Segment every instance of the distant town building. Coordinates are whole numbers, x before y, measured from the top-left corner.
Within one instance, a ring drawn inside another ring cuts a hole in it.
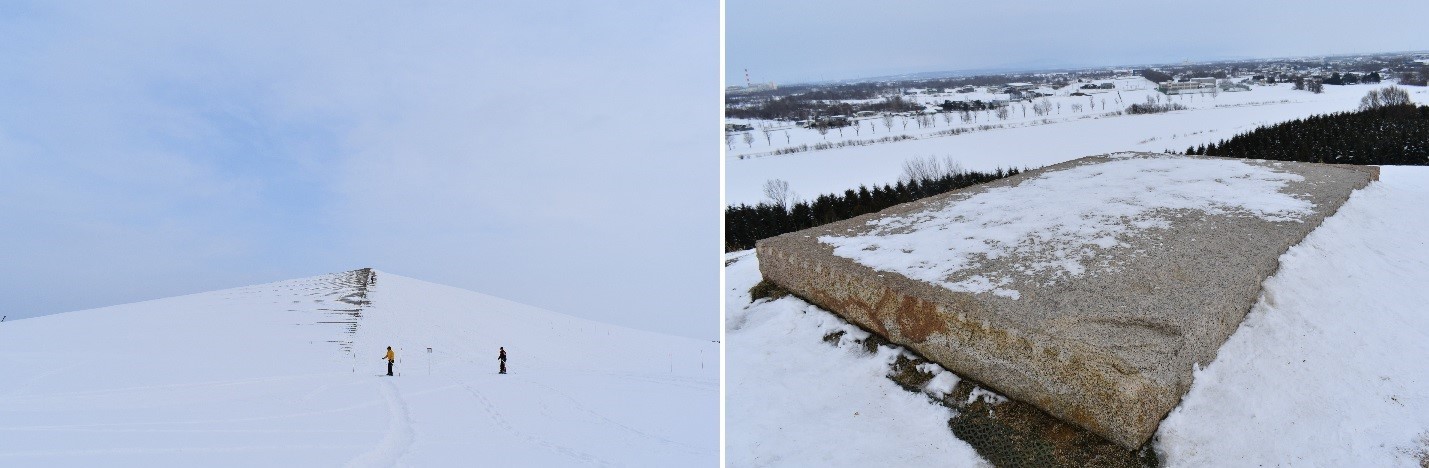
[[[1160,83],[1157,89],[1161,92],[1168,95],[1192,93],[1198,93],[1209,92],[1215,85],[1214,79],[1208,84],[1197,80],[1203,80],[1198,78],[1187,82],[1179,82],[1169,81]]]
[[[809,128],[824,127],[837,128],[851,125],[850,121],[846,116],[838,115],[837,116],[817,117],[806,122],[801,122],[801,125]]]

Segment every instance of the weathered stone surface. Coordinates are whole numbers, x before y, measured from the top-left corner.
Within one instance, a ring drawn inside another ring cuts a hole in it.
[[[1257,299],[1262,281],[1277,270],[1279,256],[1336,211],[1352,192],[1378,178],[1378,168],[1299,163],[1237,160],[1247,165],[1302,176],[1303,180],[1286,182],[1278,191],[1314,205],[1291,219],[1272,220],[1232,210],[1163,210],[1156,213],[1167,225],[1119,233],[1116,245],[1085,249],[1087,270],[1071,274],[1026,266],[1046,259],[1023,250],[979,258],[959,275],[987,273],[987,277],[1006,278],[1004,293],[956,291],[939,282],[913,279],[889,269],[880,271],[835,253],[835,246],[820,240],[886,231],[890,220],[917,219],[992,190],[1012,190],[1032,180],[1057,178],[1059,172],[1126,159],[1123,155],[1082,158],[978,186],[902,205],[877,213],[763,240],[757,246],[762,276],[782,287],[949,368],[1131,449],[1142,445],[1190,386],[1194,364],[1208,364]],[[1215,163],[1223,158],[1182,158],[1189,164]],[[1132,158],[1162,158],[1168,156],[1147,154]]]

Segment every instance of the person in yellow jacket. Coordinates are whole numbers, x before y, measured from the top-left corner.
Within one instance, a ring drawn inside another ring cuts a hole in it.
[[[386,354],[384,358],[388,363],[388,376],[393,376],[393,366],[395,359],[395,355],[393,349],[388,345]]]

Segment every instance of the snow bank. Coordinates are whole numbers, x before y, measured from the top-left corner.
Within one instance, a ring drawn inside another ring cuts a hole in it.
[[[821,341],[828,334],[843,331],[850,340],[867,334],[829,313],[791,297],[751,304],[747,290],[760,280],[757,261],[752,252],[736,254],[740,259],[726,268],[726,458],[730,467],[779,466],[986,466],[969,445],[955,438],[949,429],[950,410],[932,402],[924,395],[907,392],[886,377],[890,364],[901,352],[884,346],[873,356],[852,349],[832,347]],[[934,385],[951,390],[956,377],[945,371]]]
[[[1170,466],[1421,466],[1429,424],[1429,367],[1423,364],[1429,353],[1429,314],[1423,310],[1429,299],[1429,242],[1423,235],[1429,231],[1429,167],[1384,167],[1379,182],[1355,193],[1340,210],[1281,258],[1280,272],[1266,281],[1263,296],[1211,364],[1196,373],[1191,391],[1161,425],[1155,445]]]

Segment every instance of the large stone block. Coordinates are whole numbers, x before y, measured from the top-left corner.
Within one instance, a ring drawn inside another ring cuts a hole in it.
[[[1264,280],[1278,269],[1278,257],[1336,211],[1351,193],[1378,178],[1378,168],[1152,154],[1119,154],[1078,159],[986,184],[888,208],[884,211],[760,241],[756,247],[764,278],[936,362],[1130,449],[1141,446],[1189,388],[1194,366],[1208,364],[1257,299]]]

